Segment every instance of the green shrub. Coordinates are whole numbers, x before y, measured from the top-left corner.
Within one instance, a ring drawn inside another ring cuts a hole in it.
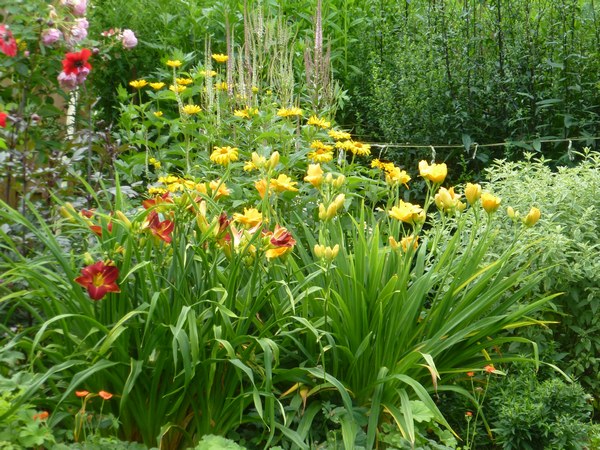
[[[560,167],[553,172],[549,166],[549,161],[532,159],[531,155],[524,161],[517,163],[498,161],[488,170],[490,185],[503,199],[503,203],[511,205],[518,214],[526,214],[531,204],[543,211],[540,221],[532,231],[530,239],[542,239],[544,250],[539,260],[535,262],[533,268],[540,264],[552,266],[537,289],[544,292],[563,292],[561,296],[553,300],[553,307],[544,315],[544,319],[560,322],[544,332],[539,328],[535,339],[540,343],[542,351],[571,376],[575,377],[589,392],[600,392],[600,362],[598,358],[600,351],[600,260],[600,224],[598,217],[600,210],[600,153],[589,152],[584,154],[576,167]],[[499,248],[507,234],[499,236]],[[523,258],[529,258],[531,254],[524,254]]]

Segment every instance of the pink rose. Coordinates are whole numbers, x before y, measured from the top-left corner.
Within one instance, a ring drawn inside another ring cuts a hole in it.
[[[74,15],[79,16],[83,16],[86,14],[87,4],[87,0],[77,0],[71,4],[72,10]]]
[[[77,87],[78,83],[77,76],[76,74],[67,74],[63,71],[57,76],[61,89],[68,91],[72,90]]]
[[[49,28],[51,29],[47,29],[42,32],[42,41],[45,46],[50,46],[56,42],[61,39],[62,35],[61,31],[55,28]]]
[[[84,18],[76,19],[75,24],[70,31],[70,41],[73,43],[77,43],[83,40],[87,37],[88,33],[87,29],[89,25],[88,21]]]
[[[138,41],[133,31],[129,29],[124,29],[121,36],[121,40],[122,44],[125,49],[131,49],[137,46],[138,42]]]

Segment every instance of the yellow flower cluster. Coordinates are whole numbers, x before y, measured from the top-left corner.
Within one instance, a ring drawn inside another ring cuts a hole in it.
[[[338,190],[345,182],[345,175],[340,175],[335,179],[332,174],[328,173],[325,177],[323,175],[324,173],[320,165],[321,164],[310,164],[308,168],[306,175],[303,180],[309,183],[318,189],[323,182],[330,185]]]
[[[326,129],[331,127],[331,122],[313,115],[308,119],[307,124]]]
[[[297,107],[292,107],[290,108],[282,108],[278,110],[277,115],[281,117],[298,117],[303,116],[303,110]]]
[[[206,182],[197,182],[172,175],[163,176],[158,178],[158,183],[165,185],[165,187],[152,186],[148,188],[148,193],[151,195],[161,195],[169,192],[173,193],[190,191],[205,195],[211,195],[215,200],[223,196],[229,196],[231,191],[220,179],[214,180],[208,183],[208,188]],[[152,164],[153,157],[148,161]],[[161,163],[157,161],[159,165]]]
[[[253,116],[257,116],[259,112],[258,108],[253,108],[247,107],[241,110],[234,110],[234,116],[236,117],[249,119]]]
[[[159,161],[155,158],[151,157],[150,159],[149,157],[149,164],[153,165],[154,168],[158,170],[159,169],[161,168],[161,162]]]
[[[314,140],[309,147],[315,151],[308,153],[307,157],[314,162],[321,163],[325,163],[331,161],[333,158],[333,146],[324,144],[324,143],[318,140]]]
[[[395,219],[412,225],[416,224],[420,224],[424,223],[426,217],[426,213],[420,206],[400,200],[398,206],[393,206],[388,213],[391,217]]]
[[[210,160],[218,164],[225,166],[234,161],[238,161],[238,148],[227,146],[222,147],[215,147],[212,152],[210,156]]]
[[[382,162],[378,159],[374,159],[371,163],[371,167],[376,168],[383,170],[386,176],[386,182],[391,186],[395,186],[401,184],[408,188],[407,184],[411,179],[407,172],[397,167],[391,162]]]
[[[257,155],[259,153],[253,152],[251,156],[251,160],[246,162],[244,166],[244,171],[261,170],[259,169],[273,170],[279,164],[280,156],[278,151],[273,152],[268,160],[263,156]]]
[[[338,254],[339,250],[339,244],[337,244],[333,247],[326,246],[318,244],[315,244],[314,249],[313,248],[314,253],[317,258],[322,259],[328,262],[330,262],[336,258]]]
[[[350,140],[342,142],[340,141],[336,142],[335,147],[341,150],[348,151],[355,155],[360,156],[366,156],[370,155],[370,146],[371,145],[355,141]]]
[[[351,134],[347,132],[340,131],[334,130],[330,130],[328,133],[329,136],[336,141],[349,140],[351,139]]]
[[[440,210],[447,212],[451,212],[457,210],[462,211],[466,208],[466,204],[460,201],[461,195],[454,192],[454,188],[447,189],[441,186],[434,198],[436,205]]]
[[[394,250],[401,249],[404,253],[408,253],[410,249],[416,250],[418,247],[418,242],[419,236],[410,235],[403,238],[398,243],[393,236],[389,236],[389,241],[390,247]]]

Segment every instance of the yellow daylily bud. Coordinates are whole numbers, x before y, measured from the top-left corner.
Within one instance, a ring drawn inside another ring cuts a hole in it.
[[[332,186],[339,189],[345,182],[346,178],[344,175],[340,175],[332,184]]]
[[[532,207],[527,215],[523,220],[523,222],[526,226],[530,227],[536,224],[538,220],[539,220],[541,216],[541,212],[538,208],[534,207]]]
[[[116,217],[125,225],[127,229],[131,229],[131,222],[127,217],[122,211],[116,211],[115,214]]]
[[[467,183],[464,193],[468,203],[472,205],[478,201],[481,196],[482,189],[480,185],[478,184]]]
[[[455,207],[453,196],[451,194],[446,188],[441,187],[436,194],[434,198],[437,207],[442,210],[446,211],[451,209]]]
[[[489,214],[493,213],[500,207],[501,199],[489,193],[483,193],[481,196],[481,200],[483,209]]]
[[[278,151],[276,151],[272,153],[270,158],[269,161],[269,167],[272,171],[277,166],[280,160],[280,155]]]
[[[403,252],[407,253],[412,245],[412,250],[416,250],[418,247],[418,236],[409,235],[401,239],[400,245],[401,245]]]
[[[89,252],[86,252],[83,258],[85,266],[86,265],[91,265],[95,262],[93,257],[92,256]]]
[[[316,244],[313,249],[316,257],[330,262],[337,257],[339,250],[339,244],[336,244],[332,249],[332,247]]]
[[[266,164],[266,158],[263,156],[258,155],[258,153],[254,152],[253,152],[251,156],[253,165],[258,169],[263,168]]]
[[[73,219],[77,214],[72,204],[68,202],[59,208],[59,212],[62,217],[69,219]]]

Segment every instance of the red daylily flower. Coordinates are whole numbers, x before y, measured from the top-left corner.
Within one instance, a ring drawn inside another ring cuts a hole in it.
[[[85,390],[81,390],[83,391],[75,391],[75,395],[78,397],[87,397],[85,396],[89,395],[89,391]]]
[[[149,199],[142,201],[142,206],[146,209],[148,209],[161,203],[173,203],[173,201],[170,197],[170,192],[167,192],[161,196],[159,196]]]
[[[68,53],[65,55],[65,59],[62,61],[63,69],[64,73],[68,75],[73,74],[77,75],[84,71],[86,71],[88,74],[92,67],[88,61],[92,53],[89,49],[84,48],[80,52]]]
[[[94,300],[100,300],[109,292],[119,293],[120,289],[116,283],[119,274],[117,267],[104,264],[104,262],[100,261],[81,269],[81,276],[75,279],[74,281],[87,289],[89,296]]]
[[[6,126],[6,120],[8,116],[8,114],[4,112],[0,112],[0,127],[5,128]]]
[[[271,244],[277,247],[293,247],[296,243],[291,234],[286,228],[276,225],[270,241]]]
[[[102,227],[99,225],[90,225],[90,230],[95,233],[98,237],[102,237]],[[110,234],[112,231],[113,227],[112,222],[109,222],[107,225],[107,230]]]
[[[171,243],[172,239],[170,235],[174,228],[174,222],[169,220],[165,220],[161,222],[156,212],[152,211],[148,216],[147,220],[151,233],[156,237],[166,242],[167,243]]]
[[[0,51],[10,57],[15,57],[17,53],[17,44],[11,32],[6,25],[0,23]]]

